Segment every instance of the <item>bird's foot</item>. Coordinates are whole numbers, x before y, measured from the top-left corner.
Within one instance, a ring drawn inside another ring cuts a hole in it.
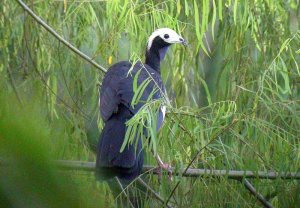
[[[164,170],[168,172],[168,177],[170,181],[173,181],[172,171],[171,169],[171,165],[166,163],[158,163],[157,172],[158,176],[158,180],[160,184],[161,182],[162,174],[162,170]]]
[[[169,171],[169,170],[171,167],[171,165],[167,163],[163,163],[159,164],[159,166],[160,168],[165,170],[168,171]]]
[[[171,165],[168,164],[163,162],[157,153],[156,158],[159,168],[158,166],[157,171],[158,177],[159,183],[160,183],[162,175],[162,171],[161,170],[163,169],[167,171],[168,171],[169,179],[171,181],[173,180],[172,176]]]

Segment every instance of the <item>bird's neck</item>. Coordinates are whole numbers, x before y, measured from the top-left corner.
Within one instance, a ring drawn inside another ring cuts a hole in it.
[[[160,60],[161,62],[160,57],[158,51],[148,50],[146,52],[146,59],[145,63],[151,67],[153,69],[160,73]]]
[[[160,63],[164,58],[168,48],[168,46],[161,48],[152,47],[148,50],[146,52],[146,59],[145,63],[155,70],[159,73],[160,73]]]

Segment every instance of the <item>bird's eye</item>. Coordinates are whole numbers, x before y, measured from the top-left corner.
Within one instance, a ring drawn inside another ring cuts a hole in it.
[[[165,39],[168,39],[169,37],[168,33],[167,35],[166,33],[164,36]]]

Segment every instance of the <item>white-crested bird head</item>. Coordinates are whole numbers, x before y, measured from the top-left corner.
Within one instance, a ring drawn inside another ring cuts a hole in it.
[[[151,35],[148,40],[147,49],[148,50],[150,50],[155,41],[161,42],[162,41],[169,45],[176,43],[180,43],[184,45],[188,44],[187,43],[182,37],[173,30],[168,28],[161,28],[156,30],[151,34]]]

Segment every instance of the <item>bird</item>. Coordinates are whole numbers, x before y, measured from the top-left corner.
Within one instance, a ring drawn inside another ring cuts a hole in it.
[[[130,182],[136,178],[141,174],[144,162],[144,154],[142,144],[142,139],[137,136],[135,144],[128,144],[124,150],[120,152],[121,147],[124,141],[127,128],[126,122],[138,113],[150,96],[152,100],[161,99],[167,91],[161,77],[161,70],[160,65],[164,58],[169,47],[174,44],[178,43],[187,46],[186,40],[172,29],[168,28],[161,28],[154,31],[150,36],[146,45],[145,62],[140,62],[122,61],[114,64],[109,68],[103,79],[100,91],[99,101],[100,105],[100,111],[101,117],[104,122],[104,126],[97,145],[96,163],[97,177],[103,180],[108,180],[115,177],[121,180]],[[147,79],[151,80],[143,92],[138,102],[133,106],[132,102],[134,95],[134,79],[137,79],[137,84],[140,85]],[[157,117],[157,130],[161,129],[165,116],[165,106],[160,106]],[[168,169],[170,166],[162,161],[157,153],[155,156],[159,166],[164,169]],[[153,93],[154,88],[158,89]]]

